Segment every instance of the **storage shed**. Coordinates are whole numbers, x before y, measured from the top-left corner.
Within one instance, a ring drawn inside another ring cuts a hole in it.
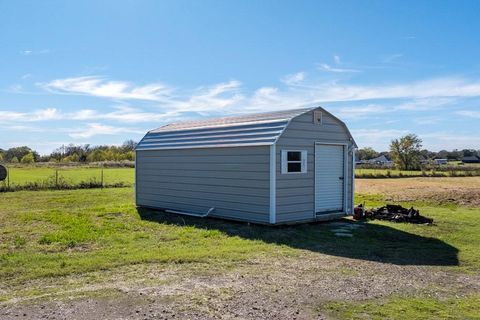
[[[338,218],[353,212],[354,174],[354,151],[357,146],[345,124],[322,107],[308,108],[168,124],[148,132],[138,144],[136,150],[135,196],[137,206],[164,210],[173,213],[200,216],[209,216],[265,224],[297,223]]]

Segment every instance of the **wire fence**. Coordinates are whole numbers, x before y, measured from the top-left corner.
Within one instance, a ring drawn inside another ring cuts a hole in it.
[[[355,178],[395,178],[418,177],[465,177],[480,176],[480,167],[451,167],[449,168],[433,169],[411,170],[382,169],[369,169],[357,168],[355,171]]]
[[[74,189],[97,188],[122,187],[132,186],[134,179],[134,169],[130,168],[43,168],[33,167],[15,168],[8,168],[8,174],[6,179],[0,183],[0,191],[38,190],[59,189]]]

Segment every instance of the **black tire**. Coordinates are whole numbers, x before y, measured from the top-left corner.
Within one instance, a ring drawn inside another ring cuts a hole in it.
[[[4,165],[0,164],[0,181],[2,181],[6,179],[8,174],[7,169]]]

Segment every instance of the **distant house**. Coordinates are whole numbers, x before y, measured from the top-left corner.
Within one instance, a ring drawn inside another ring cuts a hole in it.
[[[480,157],[476,155],[471,156],[463,157],[462,160],[463,163],[480,163]]]
[[[439,165],[446,165],[448,163],[447,159],[434,159],[433,162],[434,160],[434,164]]]
[[[371,164],[379,165],[388,167],[393,165],[393,162],[386,157],[385,155],[381,155],[381,156],[366,161],[366,163]]]

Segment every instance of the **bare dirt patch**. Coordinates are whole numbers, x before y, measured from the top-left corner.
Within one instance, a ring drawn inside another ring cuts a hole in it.
[[[403,202],[423,201],[444,204],[454,204],[462,206],[475,207],[480,207],[480,177],[459,177],[431,178],[424,177],[420,178],[384,179],[357,179],[355,183],[355,191],[359,193],[370,194],[379,194],[384,196],[386,201]]]
[[[292,258],[263,259],[240,263],[234,269],[219,271],[211,270],[208,265],[175,265],[165,266],[152,264],[124,267],[113,270],[60,278],[47,283],[43,280],[26,284],[25,288],[40,290],[48,286],[55,295],[29,299],[13,299],[0,306],[0,319],[91,319],[95,318],[110,319],[224,319],[324,319],[324,315],[316,313],[313,306],[330,301],[357,300],[380,298],[395,294],[413,295],[419,292],[442,296],[442,288],[448,288],[448,294],[455,292],[459,294],[480,291],[480,277],[450,273],[440,268],[421,266],[403,266],[335,257],[306,251],[300,257]],[[72,286],[62,292],[60,288]],[[77,288],[71,284],[80,284]]]

